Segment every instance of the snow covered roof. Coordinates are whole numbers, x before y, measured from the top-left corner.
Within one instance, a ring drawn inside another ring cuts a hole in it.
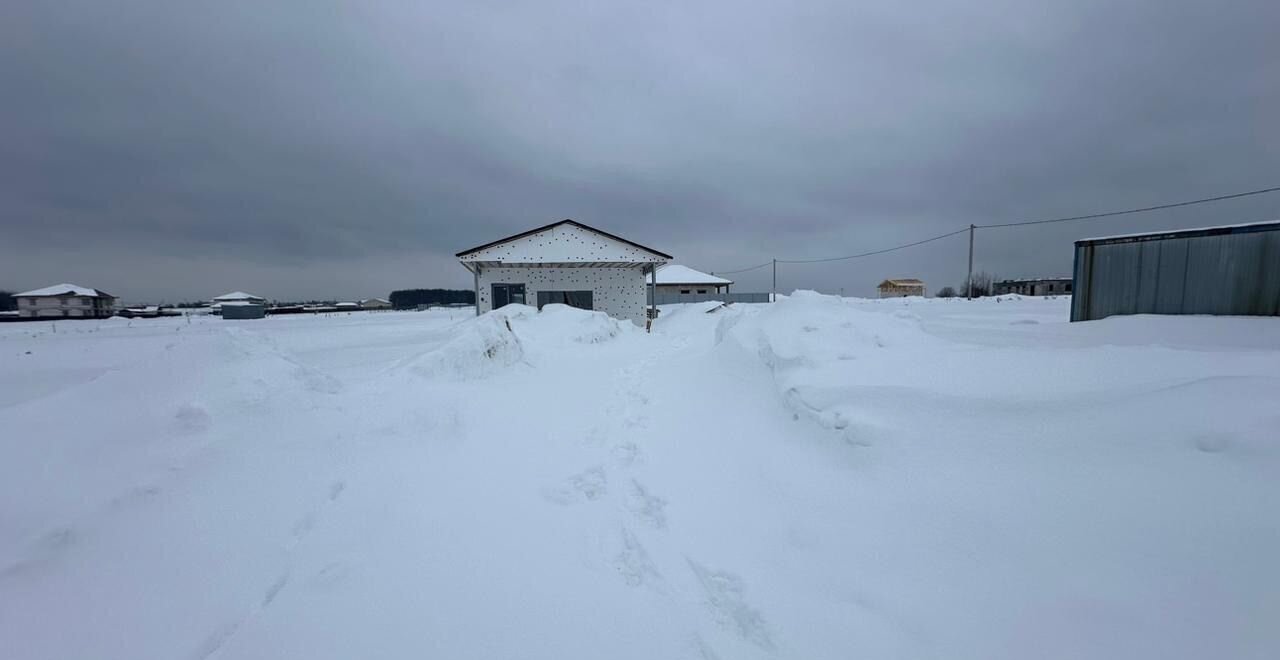
[[[657,269],[656,282],[660,285],[670,285],[687,284],[696,285],[700,284],[711,285],[727,285],[732,284],[731,280],[704,273],[680,264],[668,264]]]
[[[888,279],[882,282],[878,287],[889,286],[922,286],[925,284],[921,280],[914,278],[901,278],[899,279]]]
[[[99,290],[67,283],[56,285],[30,291],[14,294],[14,297],[35,297],[76,296],[94,297],[115,298],[110,294],[106,293]]]
[[[1123,234],[1082,239],[1076,240],[1077,245],[1083,244],[1113,242],[1121,242],[1129,240],[1158,240],[1156,239],[1202,236],[1260,231],[1280,230],[1280,220],[1181,229]]]
[[[250,300],[233,300],[220,303],[213,306],[219,308],[233,306],[239,307],[244,306],[262,306],[261,302]]]
[[[373,298],[369,299],[361,300],[361,304],[378,303],[391,304],[390,300],[379,298]]]
[[[215,301],[264,301],[265,298],[240,291],[230,292],[216,297],[211,300]]]

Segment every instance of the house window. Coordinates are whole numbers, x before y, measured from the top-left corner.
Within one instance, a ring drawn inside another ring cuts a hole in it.
[[[593,291],[537,291],[537,308],[541,309],[548,304],[564,304],[580,309],[593,310]]]
[[[684,289],[680,290],[681,295],[682,294],[690,294],[691,292],[691,290],[687,289]]]
[[[496,283],[492,285],[492,309],[498,309],[509,304],[525,304],[525,284]]]
[[[89,306],[90,302],[90,298],[80,298],[80,305],[83,306]]]
[[[704,289],[700,289],[696,291],[699,294],[706,294],[708,290]]]

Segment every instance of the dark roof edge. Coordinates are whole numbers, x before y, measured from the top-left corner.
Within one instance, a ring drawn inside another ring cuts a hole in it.
[[[512,241],[565,224],[570,224],[586,230],[591,231],[649,252],[668,259],[674,259],[672,256],[648,247],[607,232],[570,219],[565,219],[484,244],[455,254],[455,257],[459,257],[504,243]]]
[[[21,295],[13,294],[15,298],[21,297],[28,298],[65,297],[63,296],[80,297],[89,297],[116,298],[118,297],[95,288],[95,296],[87,296],[83,294],[76,294],[69,290],[62,293],[55,293],[36,295]]]
[[[1188,238],[1250,233],[1280,230],[1280,220],[1246,224],[1164,231],[1076,240],[1075,245],[1079,247],[1098,245],[1117,244],[1181,238]]]

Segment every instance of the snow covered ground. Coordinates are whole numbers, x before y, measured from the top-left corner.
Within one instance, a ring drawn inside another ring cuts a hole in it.
[[[774,305],[669,307],[651,334],[593,313],[511,307],[477,319],[464,311],[233,320],[210,318],[0,324],[0,656],[13,659],[688,658],[1275,658],[1280,639],[1280,319],[1135,316],[1069,325],[1067,299],[866,301],[798,293]]]

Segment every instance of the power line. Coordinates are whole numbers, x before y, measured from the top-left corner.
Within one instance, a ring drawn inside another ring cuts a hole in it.
[[[944,234],[913,242],[893,247],[857,254],[839,257],[802,260],[785,260],[779,259],[777,263],[790,263],[797,264],[827,262],[853,259],[881,254],[916,246],[960,234],[969,231],[969,226],[964,228]]]
[[[1269,188],[1220,196],[1132,209],[1086,215],[1027,221],[994,224],[976,225],[977,228],[993,228],[1063,222],[1101,218],[1159,210],[1238,198],[1280,191],[1280,186]]]
[[[772,264],[774,262],[770,261],[771,262],[765,262],[761,264],[747,268],[727,271],[713,271],[717,274],[724,275],[742,273],[758,269]]]
[[[973,225],[973,228],[996,228],[1054,223],[1111,217],[1200,204],[1263,194],[1280,191],[1280,186],[1257,190],[1146,207],[1085,215],[1016,222]],[[970,231],[970,227],[964,227],[955,231],[913,242],[883,249],[845,256],[826,258],[798,260],[777,259],[776,263],[806,264],[847,260],[887,253],[932,242]],[[724,275],[748,272],[769,266],[775,262],[772,261],[742,269],[716,272]]]

